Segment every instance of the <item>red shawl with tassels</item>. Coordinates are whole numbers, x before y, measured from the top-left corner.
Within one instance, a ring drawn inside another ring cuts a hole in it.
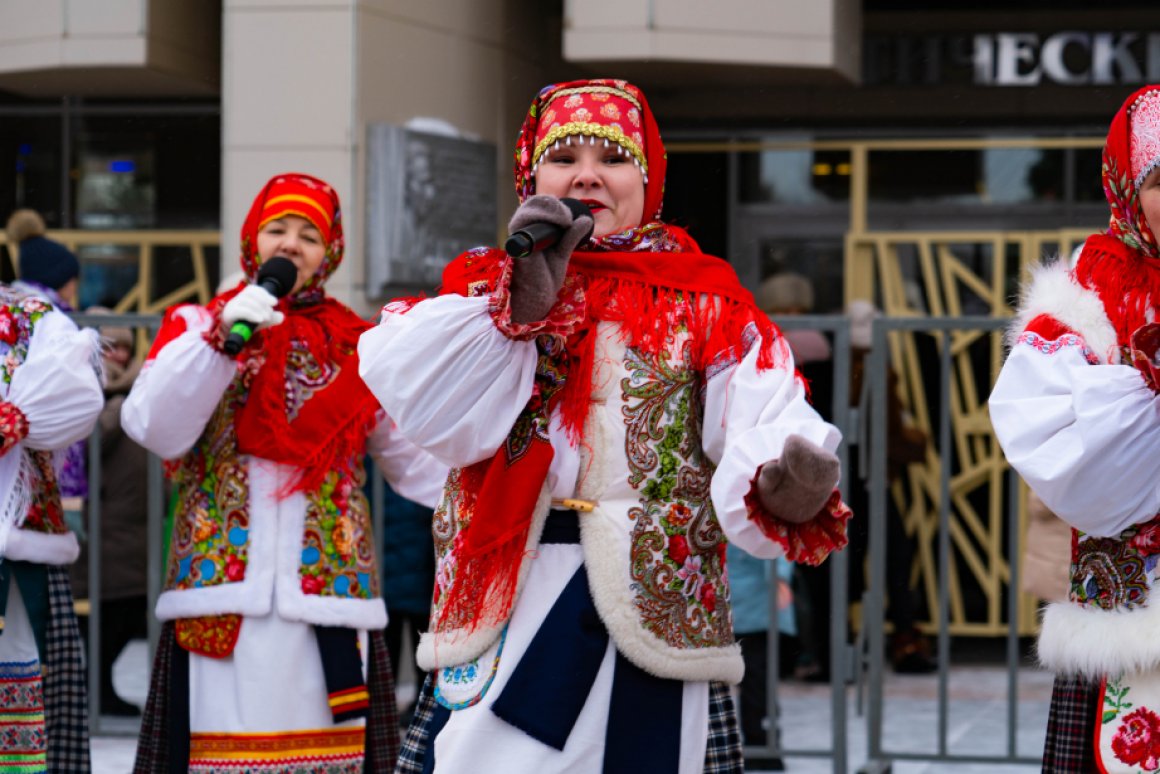
[[[760,341],[759,369],[773,367],[777,328],[755,305],[751,293],[742,287],[732,267],[721,259],[701,253],[695,242],[678,227],[651,224],[628,234],[589,243],[603,252],[574,252],[558,303],[542,326],[532,325],[524,336],[512,328],[507,287],[510,259],[499,250],[475,251],[460,257],[445,270],[442,293],[493,295],[493,315],[500,329],[519,338],[535,339],[540,354],[532,398],[513,427],[506,444],[492,457],[459,472],[466,500],[461,506],[469,515],[455,549],[454,577],[433,623],[435,630],[473,629],[502,623],[511,612],[533,515],[554,454],[547,435],[548,417],[557,406],[574,442],[582,444],[583,425],[590,409],[597,323],[615,322],[626,345],[653,356],[664,352],[678,332],[691,340],[688,368],[702,373],[717,358],[743,355],[748,346]]]
[[[311,298],[301,305],[285,300],[277,307],[286,314],[284,323],[257,331],[243,354],[257,367],[243,401],[235,411],[235,424],[238,452],[292,466],[298,474],[282,496],[297,491],[315,492],[330,471],[346,468],[352,460],[361,460],[379,405],[358,375],[357,341],[370,324],[331,297]],[[294,407],[287,386],[292,382],[316,387],[300,404]],[[217,317],[225,303],[244,288],[244,284],[213,299],[208,308]]]

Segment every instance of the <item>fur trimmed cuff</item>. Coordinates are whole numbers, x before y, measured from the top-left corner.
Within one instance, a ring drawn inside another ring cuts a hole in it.
[[[504,258],[495,291],[490,302],[489,311],[496,326],[502,334],[513,340],[528,341],[545,334],[567,337],[583,322],[586,307],[584,293],[578,277],[572,273],[566,276],[556,302],[545,319],[528,323],[516,323],[512,321],[511,298],[511,284],[514,260],[509,256]]]
[[[7,402],[0,402],[0,457],[7,453],[10,449],[25,438],[29,432],[29,422],[24,413],[14,404]]]
[[[780,519],[769,512],[762,504],[758,486],[758,477],[756,473],[750,489],[744,499],[749,517],[767,537],[782,546],[787,560],[814,566],[820,565],[832,551],[839,550],[848,544],[847,523],[853,514],[841,499],[840,493],[836,488],[814,519],[798,524]]]

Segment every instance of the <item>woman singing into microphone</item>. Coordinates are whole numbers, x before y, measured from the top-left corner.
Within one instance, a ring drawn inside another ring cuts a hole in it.
[[[282,301],[257,284],[244,284],[213,299],[207,307],[184,305],[169,309],[146,363],[123,407],[122,421],[127,434],[164,459],[178,497],[163,590],[156,611],[164,622],[138,752],[136,772],[294,770],[307,762],[330,771],[382,771],[392,766],[398,742],[393,681],[381,631],[387,622],[367,501],[363,494],[364,454],[371,453],[395,490],[418,502],[434,502],[447,469],[403,440],[358,376],[356,342],[368,324],[324,292],[324,284],[343,258],[343,234],[338,195],[327,183],[304,174],[279,174],[257,196],[242,229],[241,266],[252,283],[263,263],[277,256],[292,262],[297,277]],[[234,358],[223,352],[228,330],[238,321],[250,322],[257,331]]]
[[[728,684],[740,681],[744,663],[732,633],[725,551],[728,540],[756,555],[817,563],[845,543],[846,509],[837,494],[839,433],[809,406],[785,341],[724,261],[704,254],[682,229],[660,222],[666,151],[642,92],[621,80],[590,80],[548,86],[534,100],[516,147],[516,187],[521,201],[510,230],[548,222],[564,231],[559,242],[514,260],[497,249],[473,249],[447,266],[440,297],[392,304],[359,344],[363,377],[408,438],[454,467],[434,518],[437,570],[431,629],[421,638],[416,661],[431,672],[401,754],[397,772],[548,774],[741,772],[742,762]],[[574,213],[560,198],[581,200],[592,214]]]

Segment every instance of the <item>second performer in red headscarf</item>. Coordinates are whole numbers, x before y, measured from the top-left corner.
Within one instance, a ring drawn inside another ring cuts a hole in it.
[[[415,501],[434,502],[447,468],[403,440],[358,376],[356,343],[369,324],[325,293],[324,284],[343,258],[343,230],[338,195],[329,184],[305,174],[282,174],[271,179],[257,195],[242,229],[241,264],[247,280],[203,306],[186,304],[169,309],[149,356],[123,408],[122,421],[128,435],[165,459],[177,494],[163,591],[156,606],[163,627],[138,754],[137,771],[286,770],[301,760],[332,770],[389,770],[397,750],[393,683],[382,634],[387,612],[379,593],[380,571],[364,487],[364,455],[371,453],[395,489]],[[261,264],[278,256],[293,263],[295,278],[289,293],[280,301],[254,282]],[[240,319],[256,325],[256,332],[235,358],[222,350],[227,330]]]

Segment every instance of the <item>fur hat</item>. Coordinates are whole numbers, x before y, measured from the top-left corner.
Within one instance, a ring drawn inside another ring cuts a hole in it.
[[[62,244],[45,237],[46,227],[43,218],[33,210],[23,209],[13,212],[9,219],[6,228],[10,249],[16,248],[19,255],[19,271],[20,279],[42,285],[53,290],[58,290],[80,274],[80,264],[74,253]]]
[[[768,314],[774,314],[790,312],[810,312],[814,305],[814,290],[812,284],[808,278],[800,274],[789,272],[783,272],[770,277],[763,282],[758,291],[757,298],[760,308]]]

